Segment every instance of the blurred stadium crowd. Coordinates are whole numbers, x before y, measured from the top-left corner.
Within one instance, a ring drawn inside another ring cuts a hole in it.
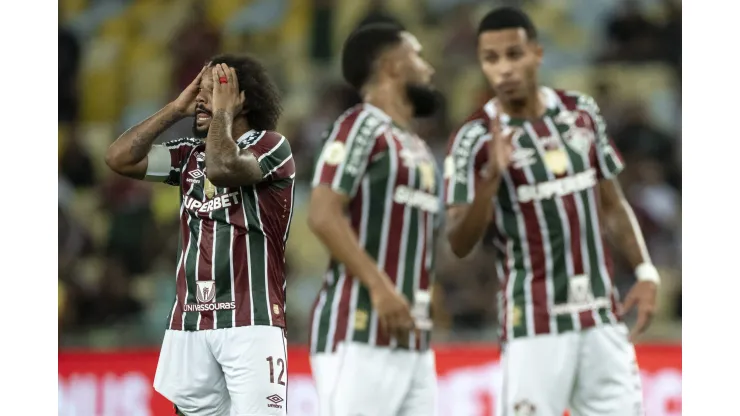
[[[207,58],[221,51],[254,53],[266,64],[283,92],[285,112],[278,130],[291,141],[301,179],[288,249],[288,303],[289,341],[296,343],[306,342],[310,310],[326,267],[326,255],[305,226],[305,213],[312,160],[322,133],[341,112],[358,99],[342,82],[335,61],[344,38],[359,22],[396,18],[421,39],[426,57],[436,68],[435,82],[448,98],[445,108],[435,117],[419,123],[419,134],[428,140],[441,162],[450,130],[489,96],[475,54],[477,20],[495,4],[519,4],[528,11],[539,28],[546,53],[542,82],[560,88],[580,90],[595,96],[628,167],[620,178],[646,235],[651,253],[663,276],[659,313],[646,338],[681,341],[681,9],[680,0],[551,0],[529,1],[425,0],[59,0],[59,317],[60,347],[94,347],[154,345],[160,341],[174,294],[174,275],[178,235],[177,188],[127,181],[104,168],[103,151],[121,132],[160,108],[191,81]],[[496,279],[489,264],[491,248],[484,244],[466,260],[457,261],[441,241],[435,295],[436,340],[496,340]],[[616,279],[623,294],[634,281],[631,271],[618,262]],[[189,135],[192,121],[185,121],[168,132],[166,139]]]

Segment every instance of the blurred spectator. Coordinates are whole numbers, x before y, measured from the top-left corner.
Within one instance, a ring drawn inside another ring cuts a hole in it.
[[[189,19],[171,40],[170,45],[174,60],[175,75],[174,77],[177,94],[188,86],[199,73],[207,60],[219,52],[221,44],[221,38],[219,30],[210,23],[207,19],[205,0],[195,0]]]
[[[60,169],[60,173],[69,180],[72,185],[77,188],[87,188],[92,187],[95,183],[95,172],[91,157],[88,151],[80,142],[78,134],[72,134],[69,138],[69,142],[66,144],[59,163]]]
[[[374,23],[386,23],[395,24],[403,27],[404,26],[392,13],[388,12],[386,5],[386,0],[370,0],[368,10],[364,18],[360,20],[356,27],[359,27]]]
[[[677,87],[680,89],[681,70],[682,44],[682,13],[680,0],[662,0],[666,11],[666,21],[662,29],[662,37],[660,50],[664,53],[664,58],[667,62],[673,68],[676,73],[678,81]]]
[[[615,96],[613,86],[607,81],[599,80],[594,87],[594,93],[593,97],[597,104],[610,132],[613,132],[614,128],[620,125],[622,113],[622,106]]]
[[[607,20],[606,29],[606,34],[608,45],[606,54],[603,58],[607,60],[632,61],[636,62],[657,59],[658,55],[657,48],[660,34],[659,27],[644,16],[641,10],[639,0],[622,0],[616,13]]]
[[[445,18],[449,19],[449,27],[443,48],[446,63],[454,64],[455,66],[460,67],[464,64],[473,64],[477,63],[476,55],[477,34],[475,22],[472,19],[472,13],[473,7],[469,4],[458,4],[452,11],[452,15]]]
[[[626,158],[631,159],[637,157],[646,157],[660,160],[669,157],[674,154],[675,140],[652,124],[649,118],[649,112],[644,103],[635,101],[625,104],[623,110],[623,118],[620,124],[615,123],[617,127],[611,130],[617,146]]]
[[[78,327],[108,325],[115,324],[135,316],[143,311],[142,305],[131,296],[131,281],[129,273],[122,260],[115,257],[107,257],[104,262],[97,285],[84,288],[78,288],[74,305],[73,315],[74,319],[73,324]]]
[[[78,104],[77,77],[79,69],[81,56],[80,44],[74,33],[68,28],[60,25],[58,31],[58,43],[59,55],[58,80],[59,84],[58,91],[59,123],[73,123],[77,120]]]
[[[442,242],[437,253],[436,266],[436,274],[439,281],[439,285],[443,291],[443,302],[446,313],[450,316],[453,331],[461,331],[482,330],[495,326],[496,308],[496,291],[498,287],[497,276],[492,271],[491,263],[492,251],[490,247],[480,246],[472,253],[462,260],[456,258],[449,248],[446,242]]]
[[[127,266],[128,270],[135,274],[142,273],[153,259],[153,254],[157,252],[154,238],[155,232],[151,209],[151,189],[149,185],[141,182],[132,180],[116,175],[112,175],[101,189],[102,197],[102,206],[111,216],[107,247],[108,256],[122,260]]]
[[[638,162],[634,168],[640,180],[631,186],[627,193],[632,205],[642,213],[644,219],[643,223],[648,222],[650,227],[646,226],[646,241],[653,260],[657,265],[664,265],[673,266],[677,263],[675,246],[676,236],[675,230],[681,222],[680,209],[681,202],[679,193],[666,182],[665,167],[657,160],[645,159]]]

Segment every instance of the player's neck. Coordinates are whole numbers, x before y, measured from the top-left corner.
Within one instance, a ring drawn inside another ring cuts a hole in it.
[[[236,141],[242,136],[246,133],[251,130],[250,126],[246,120],[238,118],[233,121],[232,128],[232,138]]]
[[[507,102],[501,101],[501,104],[505,113],[513,118],[524,119],[539,119],[544,115],[547,109],[543,97],[541,96],[539,88],[535,88],[527,94],[527,95],[524,99]]]
[[[388,85],[377,85],[368,88],[364,91],[363,98],[364,102],[377,107],[390,116],[394,123],[403,128],[410,130],[414,111],[413,107],[404,93]]]

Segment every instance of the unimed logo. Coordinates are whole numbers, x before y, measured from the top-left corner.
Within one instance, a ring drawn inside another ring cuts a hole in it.
[[[265,398],[271,402],[266,406],[273,408],[278,408],[278,409],[282,408],[282,405],[278,404],[284,401],[284,399],[280,396],[276,394],[271,395]]]

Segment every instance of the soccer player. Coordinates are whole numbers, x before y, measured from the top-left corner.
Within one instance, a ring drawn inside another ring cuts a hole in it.
[[[499,415],[536,414],[540,416],[561,416],[568,406],[574,416],[641,414],[641,390],[634,349],[626,327],[620,319],[619,298],[612,281],[611,258],[603,239],[608,235],[634,268],[638,281],[625,299],[624,311],[638,306],[638,321],[631,334],[632,339],[646,328],[653,310],[659,278],[647,252],[640,229],[616,179],[624,163],[607,135],[605,123],[594,100],[585,94],[539,86],[537,73],[544,53],[530,18],[517,9],[501,8],[488,13],[479,24],[477,49],[480,66],[496,96],[477,111],[452,135],[445,164],[448,240],[457,256],[463,257],[472,250],[491,221],[495,224],[496,270],[502,281],[501,306],[503,387],[500,397]]]
[[[434,414],[436,385],[434,356],[429,347],[431,323],[429,290],[432,279],[435,221],[441,211],[441,179],[429,147],[411,129],[413,116],[430,116],[436,109],[437,97],[430,81],[434,69],[420,56],[421,47],[416,38],[395,24],[374,23],[357,29],[345,42],[342,54],[342,75],[362,96],[364,102],[348,110],[335,121],[321,149],[313,176],[308,225],[328,249],[332,259],[313,311],[311,326],[311,364],[319,395],[321,415],[429,416]]]
[[[106,156],[107,165],[118,173],[132,178],[166,183],[180,188],[180,228],[181,238],[176,271],[176,297],[169,315],[154,384],[154,388],[173,403],[179,415],[286,415],[286,409],[285,276],[284,251],[292,215],[295,166],[288,141],[274,130],[281,111],[277,90],[260,63],[249,56],[222,55],[212,59],[177,99],[158,112],[121,135],[110,147]],[[153,146],[156,138],[178,120],[194,116],[193,136]]]

